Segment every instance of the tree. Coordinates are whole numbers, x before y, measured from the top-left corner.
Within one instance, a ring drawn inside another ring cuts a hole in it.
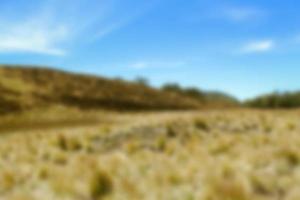
[[[180,85],[176,83],[166,83],[166,84],[162,86],[162,90],[167,91],[181,93],[182,91],[182,89]]]
[[[140,77],[136,77],[135,82],[138,84],[145,86],[149,86],[149,82],[148,79],[147,79],[144,77],[138,76]]]

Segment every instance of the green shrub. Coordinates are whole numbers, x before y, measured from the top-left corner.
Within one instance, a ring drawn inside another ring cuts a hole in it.
[[[157,145],[158,150],[163,151],[166,149],[167,141],[168,140],[164,137],[159,137],[156,142],[156,147]]]
[[[90,193],[93,200],[96,200],[100,199],[109,194],[113,191],[113,184],[112,180],[110,176],[104,172],[100,171],[97,171],[92,178],[90,184]]]
[[[168,125],[167,128],[167,136],[171,138],[176,137],[177,134],[176,131],[175,131],[173,126],[172,125]]]
[[[195,120],[194,123],[194,124],[197,129],[205,130],[203,131],[208,131],[209,130],[209,126],[208,126],[207,122],[202,119],[199,118]]]

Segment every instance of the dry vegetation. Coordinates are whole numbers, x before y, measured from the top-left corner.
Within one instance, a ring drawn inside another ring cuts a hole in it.
[[[92,126],[72,128],[59,128],[51,130],[37,130],[25,133],[21,131],[0,135],[0,200],[72,200],[125,199],[202,200],[296,200],[300,199],[299,187],[300,183],[300,126],[299,121],[300,111],[266,111],[232,110],[230,111],[185,112],[134,114],[110,114],[110,122],[103,121]],[[108,116],[102,113],[98,118]]]
[[[101,109],[122,111],[153,110],[180,110],[195,109],[213,107],[220,107],[237,106],[238,102],[233,98],[222,93],[210,92],[201,92],[196,89],[188,89],[172,90],[156,89],[149,86],[141,78],[134,82],[116,79],[109,79],[97,76],[77,74],[43,67],[0,65],[0,115],[13,112],[27,111],[33,109],[47,108],[50,106],[59,106],[75,108],[87,110]]]
[[[9,66],[0,66],[0,114],[15,112],[58,105],[83,109],[95,109],[124,110],[150,110],[199,108],[201,105],[197,100],[178,94],[165,92],[151,88],[142,84],[118,80],[114,80],[88,75],[74,74],[52,69],[20,66],[19,67]]]
[[[49,69],[27,68],[7,66],[1,66],[0,72],[0,200],[122,200],[126,199],[135,200],[254,200],[300,200],[300,129],[300,110],[269,110],[261,111],[236,108],[239,104],[233,97],[217,92],[205,92],[195,88],[182,88],[175,84],[168,84],[161,89],[155,89],[148,86],[143,79],[139,79],[140,83],[135,83],[85,75],[72,74]],[[297,101],[298,96],[289,95],[283,98],[265,97],[258,100],[259,105],[279,105]],[[183,110],[201,108],[206,110],[192,112],[186,111],[161,112],[163,110]],[[141,109],[144,112],[133,112]],[[160,112],[150,112],[158,109]]]

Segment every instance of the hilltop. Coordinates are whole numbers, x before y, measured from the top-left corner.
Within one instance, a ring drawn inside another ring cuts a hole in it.
[[[83,109],[97,109],[120,110],[174,110],[197,109],[207,107],[209,103],[207,102],[183,93],[166,91],[152,88],[146,85],[138,83],[120,80],[107,79],[107,78],[83,74],[77,74],[49,68],[29,66],[0,65],[0,113],[4,113],[15,112],[58,105],[68,107],[73,107]]]

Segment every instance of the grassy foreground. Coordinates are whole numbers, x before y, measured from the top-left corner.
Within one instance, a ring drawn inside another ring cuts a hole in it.
[[[0,200],[74,200],[123,199],[138,200],[144,199],[151,200],[157,199],[168,200],[273,200],[300,200],[300,124],[299,120],[300,111],[272,111],[234,110],[230,111],[176,112],[127,114],[105,113],[98,115],[99,122],[85,126],[71,127],[63,127],[52,129],[37,128],[27,132],[15,130],[11,133],[7,134],[11,130],[4,130],[0,138]],[[106,118],[110,120],[101,120]]]

